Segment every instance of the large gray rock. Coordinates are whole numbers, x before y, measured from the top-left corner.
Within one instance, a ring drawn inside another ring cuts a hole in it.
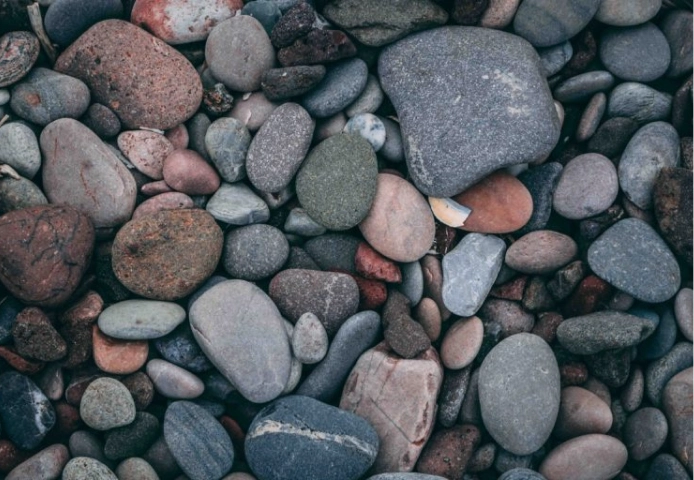
[[[655,326],[651,321],[626,313],[614,311],[602,311],[583,316],[566,319],[557,327],[557,338],[562,346],[572,353],[580,355],[591,355],[606,350],[630,347],[636,345],[653,333]]]
[[[289,378],[291,359],[290,345],[282,317],[271,299],[259,288],[245,280],[230,280],[219,283],[202,294],[191,306],[189,314],[193,334],[206,355],[218,369],[238,390],[248,400],[259,403],[270,401],[282,393]]]
[[[415,184],[424,194],[439,197],[454,196],[493,171],[505,166],[537,160],[548,156],[558,140],[560,124],[538,55],[528,43],[514,35],[489,29],[450,26],[418,33],[387,47],[380,56],[378,69],[382,87],[393,103],[399,117],[409,172]]]
[[[506,450],[516,455],[527,455],[539,449],[550,436],[559,411],[560,399],[560,379],[559,370],[554,354],[548,345],[538,336],[526,333],[520,333],[507,338],[495,346],[485,358],[480,369],[479,382],[479,395],[482,418],[485,426],[493,438]]]

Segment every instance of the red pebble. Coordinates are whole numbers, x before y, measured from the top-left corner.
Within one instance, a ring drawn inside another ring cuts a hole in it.
[[[563,308],[563,313],[566,318],[585,315],[600,310],[607,308],[613,291],[612,287],[606,282],[594,275],[590,275],[584,278],[565,304]]]
[[[361,242],[358,247],[355,256],[355,261],[356,271],[366,279],[384,281],[390,283],[400,283],[402,280],[402,275],[399,267],[393,262],[374,250],[367,242]]]
[[[517,301],[522,301],[523,295],[528,278],[527,276],[520,276],[499,286],[495,286],[490,292],[489,296],[496,298]]]

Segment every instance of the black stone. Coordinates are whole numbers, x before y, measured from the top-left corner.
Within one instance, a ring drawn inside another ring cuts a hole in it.
[[[12,339],[12,329],[15,319],[18,314],[24,307],[24,305],[13,297],[7,296],[0,301],[0,345],[4,345],[10,343]]]
[[[519,174],[518,179],[523,183],[530,193],[533,201],[533,211],[531,217],[524,227],[516,233],[520,236],[538,230],[545,228],[552,212],[552,208],[553,194],[562,172],[563,168],[560,163],[553,162],[533,167]]]
[[[185,323],[169,334],[154,341],[154,345],[157,350],[164,359],[174,364],[182,367],[194,373],[202,373],[211,369],[212,365],[199,347],[194,338],[188,322]]]
[[[6,372],[0,376],[0,416],[6,437],[20,449],[29,450],[36,448],[42,441],[45,436],[53,427],[56,421],[55,411],[51,403],[32,380],[28,377],[15,372]]]
[[[108,459],[113,460],[124,459],[130,457],[140,457],[146,452],[159,436],[160,432],[160,422],[154,415],[144,412],[138,412],[133,422],[128,425],[108,431],[105,436],[104,454]]]
[[[121,0],[94,0],[87,2],[80,0],[56,0],[51,4],[46,13],[44,21],[46,32],[52,41],[65,48],[73,42],[83,33],[93,25],[103,20],[114,18],[123,18],[123,5]]]

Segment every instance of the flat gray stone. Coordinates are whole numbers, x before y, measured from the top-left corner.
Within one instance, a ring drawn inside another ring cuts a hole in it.
[[[671,55],[669,44],[663,32],[651,22],[636,26],[624,28],[614,27],[608,28],[602,33],[599,49],[600,59],[607,69],[616,76],[626,81],[647,82],[655,80],[664,75],[670,65]]]
[[[573,48],[570,41],[565,41],[565,42],[549,47],[543,48],[539,48],[538,52],[543,70],[546,77],[550,77],[559,72],[569,61],[573,55]]]
[[[345,108],[358,98],[366,86],[368,75],[368,68],[365,62],[357,57],[349,60],[344,60],[329,68],[325,76],[317,86],[302,98],[301,104],[314,118],[325,118],[334,115]]]
[[[186,311],[178,304],[171,302],[140,299],[122,301],[111,305],[99,315],[98,322],[99,330],[111,337],[126,340],[145,340],[159,338],[171,332],[186,319]]]
[[[555,99],[563,103],[574,102],[581,102],[588,99],[595,93],[611,89],[615,82],[613,75],[607,71],[591,71],[571,77],[564,81],[555,88],[553,92]]]
[[[616,199],[619,192],[619,183],[616,169],[611,160],[599,154],[587,153],[576,157],[567,163],[562,172],[553,197],[553,209],[563,217],[575,220],[583,219],[597,215],[608,209]]]
[[[603,0],[595,16],[597,20],[604,24],[623,27],[626,26],[638,25],[648,21],[658,13],[662,4],[662,0]]]
[[[626,117],[636,121],[642,124],[656,121],[669,119],[672,106],[672,96],[666,93],[661,92],[641,83],[631,82],[624,82],[615,87],[610,93],[608,98],[607,115],[608,118],[617,117]]]
[[[131,394],[124,384],[112,378],[102,377],[91,382],[85,391],[81,399],[79,409],[80,417],[90,427],[96,430],[103,431],[128,425],[134,421],[136,416],[135,404]]]
[[[534,161],[546,157],[554,147],[559,137],[559,121],[537,53],[528,43],[514,35],[489,29],[451,26],[418,33],[385,48],[380,56],[378,70],[382,86],[398,113],[409,173],[418,189],[427,196],[448,197],[459,193],[493,171],[506,166]],[[485,105],[483,115],[479,110],[479,105]]]
[[[669,353],[659,359],[652,362],[647,367],[644,375],[646,396],[651,403],[657,407],[661,406],[662,395],[667,383],[677,374],[692,366],[693,362],[692,357],[693,356],[692,343],[683,341],[676,344]]]
[[[37,138],[33,131],[26,124],[19,122],[11,122],[0,127],[0,163],[7,164],[16,170],[18,174],[31,180],[41,167],[41,154]]]
[[[659,235],[647,223],[635,218],[628,218],[618,222],[608,229],[590,246],[587,256],[588,264],[595,274],[615,287],[639,300],[650,303],[658,303],[666,301],[675,295],[679,289],[681,281],[679,266],[673,254]]]
[[[214,121],[204,131],[204,145],[198,146],[197,150],[203,150],[209,157],[222,178],[227,182],[235,182],[246,177],[246,157],[251,141],[251,136],[247,128],[240,120],[225,117]],[[197,123],[203,123],[205,119],[196,115]]]
[[[257,223],[265,223],[270,217],[269,206],[246,185],[242,183],[237,183],[231,184],[223,182],[215,193],[206,204],[205,208],[216,220],[233,225],[245,225]]]
[[[671,57],[670,63],[667,71],[666,76],[673,78],[679,77],[692,70],[693,62],[692,56],[693,48],[693,43],[692,36],[687,34],[683,35],[682,32],[691,32],[693,24],[692,16],[692,12],[684,9],[673,9],[668,12],[660,23],[660,28],[665,36],[670,47]]]
[[[269,277],[280,270],[289,256],[289,244],[284,234],[278,229],[272,226],[263,224],[258,224],[241,227],[233,230],[226,235],[222,260],[224,268],[233,278],[254,281]]]
[[[626,348],[637,345],[651,335],[655,329],[654,324],[648,320],[622,312],[612,311],[602,311],[582,316],[565,319],[557,329],[557,338],[560,344],[570,352],[579,355],[591,355],[607,350]]]
[[[520,4],[515,16],[513,24],[515,33],[523,37],[535,46],[544,47],[555,45],[565,41],[579,33],[591,20],[599,8],[601,0],[526,0]]]

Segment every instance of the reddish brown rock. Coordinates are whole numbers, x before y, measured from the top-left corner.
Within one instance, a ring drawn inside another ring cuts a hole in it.
[[[58,402],[54,405],[56,416],[56,423],[54,429],[50,433],[57,439],[62,439],[69,438],[70,435],[82,427],[83,423],[79,414],[79,410],[75,407],[65,402]]]
[[[92,325],[92,332],[93,355],[96,365],[104,372],[115,374],[129,374],[134,372],[141,368],[147,360],[149,349],[149,343],[146,341],[130,341],[114,339],[106,335],[100,331],[97,325]]]
[[[158,181],[150,182],[143,185],[140,189],[141,193],[148,196],[154,196],[165,193],[174,191],[163,179]]]
[[[61,315],[60,320],[62,324],[76,324],[89,325],[97,319],[104,307],[104,301],[97,292],[89,291],[83,296]]]
[[[607,282],[594,275],[590,275],[583,279],[577,288],[563,306],[563,312],[566,317],[572,317],[585,315],[606,308],[610,300],[613,289]]]
[[[570,386],[563,389],[561,393],[561,400],[559,412],[553,433],[557,438],[567,439],[586,434],[595,433],[607,433],[612,425],[612,413],[609,405],[592,392],[583,388],[575,386]]]
[[[202,86],[199,75],[185,57],[165,43],[136,26],[123,20],[105,20],[94,25],[61,54],[55,65],[56,71],[76,77],[88,84],[94,101],[104,104],[113,110],[127,128],[149,127],[166,130],[182,123],[196,112],[202,99]]]
[[[273,45],[277,48],[288,47],[298,39],[309,33],[313,28],[316,17],[316,13],[312,6],[307,2],[299,2],[287,11],[284,14],[277,22],[273,28],[270,37]]]
[[[89,218],[69,206],[42,205],[25,209],[12,211],[0,217],[0,280],[10,293],[26,304],[48,307],[54,307],[66,302],[75,291],[90,261],[95,237],[94,228]]]
[[[692,261],[693,237],[694,239],[692,218],[693,176],[692,171],[684,168],[663,168],[658,175],[653,192],[654,209],[659,228],[664,237],[673,248],[674,252],[685,259],[691,265]]]
[[[438,476],[453,480],[462,480],[470,460],[481,439],[481,433],[476,426],[469,424],[464,424],[440,430],[433,434],[423,450],[416,467],[417,472]]]
[[[29,457],[30,454],[21,452],[13,443],[8,440],[2,439],[0,442],[0,472],[7,473],[12,470],[24,460]]]
[[[214,193],[219,188],[221,180],[215,169],[196,152],[192,150],[176,150],[169,154],[164,162],[163,173],[163,177],[167,184],[177,191],[190,195],[208,195]]]
[[[349,274],[355,281],[359,290],[359,310],[374,310],[376,309],[385,303],[388,295],[386,285],[382,282],[375,280],[366,279],[358,275],[350,274],[344,271],[340,273],[344,273]]]
[[[213,217],[204,210],[168,210],[145,216],[127,223],[120,229],[113,243],[112,260],[113,269],[119,281],[132,292],[147,298],[159,300],[176,300],[187,296],[199,287],[214,272],[221,257],[223,244],[223,234]]]
[[[390,283],[400,283],[402,280],[402,275],[400,269],[396,263],[384,257],[373,249],[371,246],[364,242],[360,242],[355,255],[355,266],[357,273],[368,279],[375,280],[379,280]]]
[[[165,192],[157,195],[143,202],[137,207],[133,213],[132,219],[134,220],[146,215],[152,214],[164,210],[189,209],[194,208],[194,202],[188,195],[178,192]]]
[[[555,271],[567,264],[576,257],[578,250],[576,243],[572,238],[561,233],[549,230],[539,230],[526,234],[517,240],[507,249],[505,261],[509,267],[522,273],[531,274],[547,274]]]
[[[6,87],[18,81],[28,73],[38,58],[40,50],[40,45],[36,36],[29,32],[25,31],[14,31],[1,36],[0,39],[0,88]]]
[[[420,263],[422,268],[424,283],[424,294],[435,301],[439,309],[443,321],[446,321],[451,316],[451,312],[447,309],[443,301],[442,295],[443,277],[442,269],[440,260],[436,257],[432,255],[427,255],[422,258]]]
[[[362,354],[346,381],[339,407],[365,418],[375,428],[381,442],[378,455],[372,468],[373,473],[401,471],[412,471],[423,448],[430,436],[434,425],[437,398],[443,379],[443,371],[435,349],[431,348],[412,360],[403,359],[390,352],[385,344],[382,343]]]
[[[460,319],[450,327],[443,339],[440,349],[441,360],[446,368],[456,370],[461,369],[472,363],[481,347],[484,336],[484,327],[482,321],[476,316]]]
[[[413,313],[414,319],[420,323],[432,342],[436,341],[439,337],[441,333],[442,323],[441,314],[435,301],[427,297],[423,297],[417,305]]]
[[[668,420],[670,445],[674,454],[691,473],[693,460],[692,456],[693,446],[692,417],[692,400],[693,396],[692,381],[693,368],[689,367],[671,378],[666,385],[662,396],[663,410]]]
[[[145,410],[151,403],[154,397],[155,391],[153,383],[146,373],[142,372],[137,372],[124,378],[121,381],[131,394],[135,403],[136,409],[139,411]]]
[[[12,328],[12,334],[15,346],[20,355],[36,360],[48,362],[58,360],[67,354],[67,346],[65,340],[60,336],[45,313],[37,307],[28,307],[21,311],[17,316]]]
[[[545,458],[540,466],[539,471],[547,480],[563,480],[568,478],[577,479],[607,480],[617,475],[626,463],[628,455],[626,447],[618,440],[610,436],[599,434],[590,434],[574,438],[563,443],[551,451]]]
[[[118,148],[139,171],[145,175],[155,180],[160,180],[164,177],[162,173],[164,161],[174,150],[172,143],[163,135],[158,133],[145,130],[133,130],[120,133],[117,139]]]
[[[527,223],[533,213],[533,202],[530,193],[524,185],[515,177],[503,171],[498,171],[488,176],[463,192],[453,197],[454,201],[471,209],[472,211],[461,229],[472,232],[489,233],[499,234],[512,232],[521,228]]]
[[[89,291],[75,304],[68,310],[61,315],[59,320],[60,324],[59,332],[66,341],[68,352],[67,356],[62,363],[66,368],[72,368],[81,364],[91,358],[92,352],[92,334],[91,325],[96,321],[104,306],[104,302],[98,293]]]
[[[560,370],[561,385],[562,387],[581,385],[587,381],[588,377],[588,370],[586,364],[579,362],[568,362],[560,366],[559,372]]]
[[[4,346],[0,346],[0,358],[13,368],[23,374],[30,375],[37,373],[42,370],[44,366],[44,362],[36,362],[25,359],[16,352],[12,347]]]
[[[559,314],[555,312],[545,312],[538,314],[536,322],[531,332],[532,333],[539,336],[549,344],[552,344],[556,338],[556,330],[563,320],[563,317]]]
[[[277,54],[277,58],[282,66],[286,67],[300,65],[305,65],[320,64],[328,62],[333,62],[342,59],[354,56],[356,53],[356,48],[344,32],[338,30],[314,29],[305,36],[297,40],[290,46],[280,49]]]
[[[512,280],[501,285],[494,287],[490,292],[489,296],[496,298],[508,300],[519,301],[523,300],[523,295],[528,278],[527,276],[519,276]]]
[[[190,139],[188,130],[184,123],[170,129],[165,132],[165,137],[171,142],[175,149],[184,149],[188,148],[189,143]]]

